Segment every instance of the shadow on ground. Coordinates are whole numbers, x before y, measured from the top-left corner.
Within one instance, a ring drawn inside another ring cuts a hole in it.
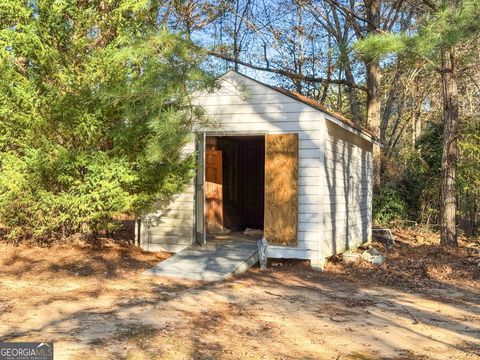
[[[288,358],[323,359],[472,359],[480,357],[480,301],[478,290],[478,269],[471,268],[476,258],[468,249],[449,250],[430,245],[417,246],[401,241],[396,250],[387,253],[387,263],[380,268],[361,264],[350,266],[332,264],[325,273],[311,271],[306,262],[271,262],[269,270],[262,272],[256,267],[244,275],[223,282],[205,283],[142,276],[141,272],[169,255],[144,252],[128,244],[107,240],[99,249],[85,243],[67,247],[35,248],[3,246],[0,252],[0,342],[39,339],[56,342],[57,359],[97,358],[102,359],[188,359]],[[444,272],[446,263],[452,271]],[[409,260],[403,258],[414,253]]]

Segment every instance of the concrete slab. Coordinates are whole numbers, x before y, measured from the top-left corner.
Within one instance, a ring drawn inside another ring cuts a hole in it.
[[[216,281],[225,279],[233,275],[243,273],[255,264],[258,260],[258,249],[255,241],[235,240],[229,240],[227,241],[213,241],[204,246],[192,245],[176,254],[166,260],[161,262],[152,268],[144,272],[145,275],[154,275],[193,280]]]

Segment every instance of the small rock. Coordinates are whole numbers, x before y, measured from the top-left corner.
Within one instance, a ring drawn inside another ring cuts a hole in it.
[[[385,263],[386,258],[379,251],[372,247],[368,250],[364,251],[361,256],[366,261],[371,263],[375,265],[381,265]]]

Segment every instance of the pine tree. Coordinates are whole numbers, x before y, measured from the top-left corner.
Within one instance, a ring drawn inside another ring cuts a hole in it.
[[[452,246],[457,246],[456,215],[456,174],[459,107],[458,79],[461,72],[460,66],[468,62],[472,53],[479,52],[475,45],[470,47],[468,41],[480,35],[480,0],[443,0],[438,2],[425,1],[426,9],[419,17],[419,27],[417,32],[413,35],[401,33],[397,34],[390,33],[371,36],[357,44],[358,51],[378,57],[388,54],[403,53],[427,62],[437,71],[441,78],[443,101],[443,121],[444,125],[441,185],[441,244]]]
[[[191,105],[190,93],[209,85],[211,79],[198,68],[203,55],[179,34],[171,34],[157,23],[157,3],[148,1],[59,1],[51,0],[33,1],[5,0],[0,3],[0,109],[0,222],[6,227],[10,237],[46,239],[78,233],[89,234],[112,227],[111,218],[117,213],[137,213],[150,204],[159,196],[165,196],[180,189],[192,175],[193,157],[182,155],[182,148],[188,139],[195,119],[201,116],[200,111]]]

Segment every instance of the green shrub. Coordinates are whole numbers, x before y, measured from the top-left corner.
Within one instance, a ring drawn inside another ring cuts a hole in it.
[[[398,220],[404,218],[406,211],[406,206],[405,202],[402,198],[400,192],[396,189],[392,187],[387,186],[382,188],[379,193],[374,195],[372,207],[373,207],[373,219],[375,223],[382,224],[387,224],[393,221]]]
[[[0,83],[0,223],[5,226],[10,238],[48,239],[68,236],[75,233],[90,234],[113,228],[112,218],[119,213],[137,214],[159,197],[179,191],[193,176],[194,156],[182,156],[182,149],[188,140],[195,121],[202,118],[201,110],[191,105],[190,93],[211,86],[211,79],[198,67],[204,56],[179,34],[173,34],[155,26],[156,6],[150,7],[148,2],[124,2],[101,5],[96,2],[45,2],[6,1],[6,6],[0,6],[0,72],[2,76]]]
[[[399,219],[415,221],[421,223],[436,223],[439,214],[440,174],[442,147],[442,134],[443,128],[441,124],[431,123],[426,126],[422,135],[418,140],[415,147],[405,147],[392,161],[390,165],[392,169],[382,180],[385,188],[374,200],[377,211],[376,221],[386,222]],[[387,211],[389,202],[393,208]],[[395,216],[388,216],[390,210]]]

